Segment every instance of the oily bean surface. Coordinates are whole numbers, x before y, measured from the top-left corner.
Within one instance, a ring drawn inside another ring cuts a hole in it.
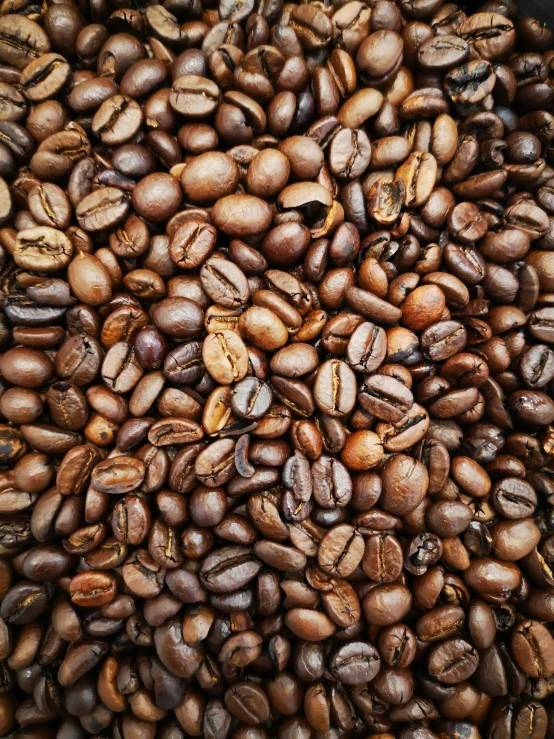
[[[153,0],[149,3],[6,0],[0,6],[0,736],[16,739],[323,739],[554,739],[554,29],[529,15],[539,3],[493,0],[478,4],[425,0],[338,0],[328,3],[273,0]]]

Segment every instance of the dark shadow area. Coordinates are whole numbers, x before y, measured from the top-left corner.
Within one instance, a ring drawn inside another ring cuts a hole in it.
[[[519,12],[522,17],[533,16],[554,27],[554,0],[517,0]],[[477,0],[472,0],[471,2],[459,3],[470,12],[475,12],[484,2]]]

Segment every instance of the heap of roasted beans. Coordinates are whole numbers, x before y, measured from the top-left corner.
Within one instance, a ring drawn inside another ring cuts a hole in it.
[[[534,19],[518,17],[513,0],[490,0],[472,12],[441,0],[316,0],[299,4],[270,0],[176,0],[126,7],[118,0],[2,0],[0,12],[0,735],[21,739],[185,739],[554,739],[554,129],[554,33]]]

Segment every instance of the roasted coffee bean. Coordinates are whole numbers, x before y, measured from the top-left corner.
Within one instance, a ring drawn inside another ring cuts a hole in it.
[[[352,526],[344,523],[332,528],[321,541],[318,553],[318,563],[324,572],[341,577],[345,577],[353,572],[360,562],[363,555],[363,539]]]
[[[216,109],[219,102],[220,92],[216,84],[208,79],[192,74],[187,74],[175,80],[171,88],[169,99],[169,103],[176,112],[181,113],[194,118],[202,117],[210,114]]]
[[[345,362],[338,360],[330,360],[321,366],[317,373],[314,385],[314,400],[321,411],[332,417],[346,416],[352,409],[355,403],[356,382],[354,373]]]
[[[20,231],[17,235],[14,251],[14,259],[19,267],[36,269],[47,272],[57,271],[68,265],[73,253],[73,245],[67,236],[62,232],[47,226],[37,226],[37,227]]]
[[[374,646],[365,642],[358,642],[354,641],[337,649],[331,657],[329,661],[329,670],[334,677],[344,683],[352,685],[370,681],[379,673],[380,661],[378,653]]]
[[[205,559],[200,572],[200,576],[203,583],[210,591],[224,593],[236,590],[244,586],[257,575],[262,565],[248,548],[237,546],[233,547],[224,547],[212,553]]]
[[[489,13],[484,12],[472,15],[463,21],[457,30],[462,37],[485,59],[492,59],[504,56],[511,51],[515,42],[515,30],[512,22],[501,14],[493,12]]]
[[[73,602],[77,605],[88,607],[99,607],[113,600],[117,591],[115,580],[112,575],[104,572],[91,570],[91,571],[77,575],[71,579],[70,586],[70,595]]]
[[[202,359],[205,367],[214,380],[225,385],[242,380],[248,372],[248,351],[243,341],[236,332],[228,330],[221,330],[208,335],[202,345]]]
[[[356,371],[368,373],[377,369],[385,359],[387,342],[385,331],[380,327],[368,322],[359,324],[352,334],[348,342],[346,350],[346,356],[349,363]]]
[[[124,192],[116,187],[107,187],[92,192],[81,200],[76,209],[76,216],[80,226],[86,231],[94,232],[109,229],[123,221],[128,212],[129,204]]]
[[[527,674],[534,678],[548,677],[554,672],[554,643],[550,633],[543,624],[530,620],[524,620],[514,628],[511,638],[511,648],[516,664]]]
[[[137,458],[121,456],[113,459],[109,458],[97,464],[93,471],[91,480],[96,489],[102,492],[106,492],[116,494],[126,493],[138,487],[142,482],[144,478],[145,470],[144,464]]]
[[[430,650],[428,661],[429,674],[440,683],[449,685],[458,683],[472,675],[477,668],[479,660],[477,651],[468,643],[461,639],[446,639]]]
[[[364,572],[370,580],[377,582],[384,583],[392,582],[398,577],[402,570],[403,562],[402,550],[396,538],[387,534],[375,534],[370,536],[366,541],[364,554],[361,565]]]
[[[9,15],[3,17],[0,32],[2,39],[0,47],[0,55],[4,63],[22,70],[29,62],[50,51],[51,47],[50,39],[44,30],[36,23],[25,16]]]
[[[469,47],[466,40],[457,36],[444,35],[440,35],[425,42],[418,48],[417,55],[419,63],[426,69],[439,70],[448,69],[458,65],[467,59],[469,55]]]
[[[333,458],[322,455],[314,463],[311,470],[314,486],[314,497],[318,504],[323,508],[342,508],[348,505],[352,495],[352,483],[350,475],[347,469],[340,461]]]
[[[32,622],[45,611],[48,605],[48,592],[45,586],[25,580],[9,589],[0,607],[0,616],[6,621],[11,624],[18,625],[27,624]]]
[[[413,404],[413,396],[410,390],[400,381],[383,375],[375,374],[366,380],[363,385],[359,397],[360,403],[365,410],[378,418],[387,421],[398,422],[405,416]]]

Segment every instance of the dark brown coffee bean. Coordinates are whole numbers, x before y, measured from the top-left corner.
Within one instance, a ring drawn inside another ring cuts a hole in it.
[[[191,117],[202,117],[211,114],[216,108],[219,102],[220,92],[216,84],[205,78],[192,74],[187,74],[175,80],[172,86],[169,101],[171,105],[177,112],[182,113]]]
[[[252,580],[258,573],[262,565],[248,548],[239,546],[225,547],[215,551],[204,560],[200,573],[203,584],[211,591],[218,593],[225,593],[234,591],[242,587]]]
[[[365,642],[356,642],[354,641],[337,649],[331,657],[329,663],[329,670],[331,674],[342,682],[350,685],[362,683],[372,680],[378,672],[380,667],[380,660],[377,651],[373,645]]]
[[[367,379],[364,383],[359,396],[359,400],[363,408],[376,417],[386,421],[397,422],[403,418],[413,405],[413,396],[410,390],[400,381],[383,375],[375,374]]]
[[[129,202],[125,196],[124,192],[114,187],[107,187],[92,192],[80,201],[76,209],[76,216],[80,226],[86,231],[99,231],[108,229],[122,222],[127,214],[129,206]]]
[[[554,658],[552,636],[542,623],[530,620],[525,620],[514,628],[511,638],[511,649],[517,664],[525,673],[533,677],[549,676],[554,669],[553,656]]]
[[[428,663],[429,674],[442,684],[454,684],[460,682],[473,674],[477,668],[479,660],[477,651],[462,639],[449,639],[432,648],[429,654]]]
[[[322,540],[318,554],[318,563],[325,572],[341,577],[345,577],[352,573],[362,559],[364,546],[362,538],[351,525],[341,524],[331,529]]]
[[[2,40],[0,47],[0,56],[4,63],[23,70],[29,62],[50,51],[51,46],[50,41],[45,31],[34,21],[24,16],[16,15],[5,15],[0,26],[0,33]]]
[[[214,248],[216,240],[216,233],[214,228],[209,224],[192,219],[182,224],[172,236],[169,246],[169,254],[173,262],[178,266],[184,268],[193,268],[198,266],[203,263],[206,258]]]
[[[370,372],[375,370],[381,365],[385,358],[386,354],[386,336],[384,330],[368,322],[361,324],[355,329],[350,338],[346,350],[346,356],[349,363],[356,371],[363,372]]]
[[[339,417],[347,415],[352,409],[355,403],[355,392],[356,386],[355,375],[345,362],[338,360],[330,360],[321,366],[317,373],[314,385],[314,399],[321,411],[332,417]]]
[[[402,59],[402,53],[403,41],[397,33],[387,30],[380,30],[368,36],[363,42],[358,51],[356,58],[357,64],[367,79],[369,86],[371,82],[386,77],[398,69]]]
[[[462,38],[452,35],[441,35],[427,41],[421,45],[417,51],[418,62],[425,68],[436,70],[448,69],[457,66],[467,59],[469,55],[469,47],[467,42]]]
[[[270,224],[271,218],[271,211],[268,205],[259,198],[251,195],[230,195],[218,201],[212,212],[212,218],[215,226],[232,237],[241,238],[257,235],[266,231]]]
[[[28,581],[24,581],[12,587],[7,593],[0,607],[0,616],[6,621],[11,624],[18,625],[23,625],[32,622],[46,610],[48,603],[48,592],[46,586]]]
[[[241,418],[252,420],[256,420],[264,416],[271,406],[273,395],[271,389],[268,384],[256,378],[246,378],[236,384],[231,397],[231,407],[235,415]]]
[[[515,30],[513,24],[509,19],[498,13],[481,12],[470,16],[457,29],[461,36],[485,59],[492,59],[504,56],[510,52],[515,42]],[[487,29],[485,35],[483,29]]]
[[[348,471],[344,465],[337,460],[322,454],[317,461],[313,464],[311,472],[313,478],[314,488],[314,498],[321,507],[329,509],[340,508],[347,506],[352,495],[352,482]]]

